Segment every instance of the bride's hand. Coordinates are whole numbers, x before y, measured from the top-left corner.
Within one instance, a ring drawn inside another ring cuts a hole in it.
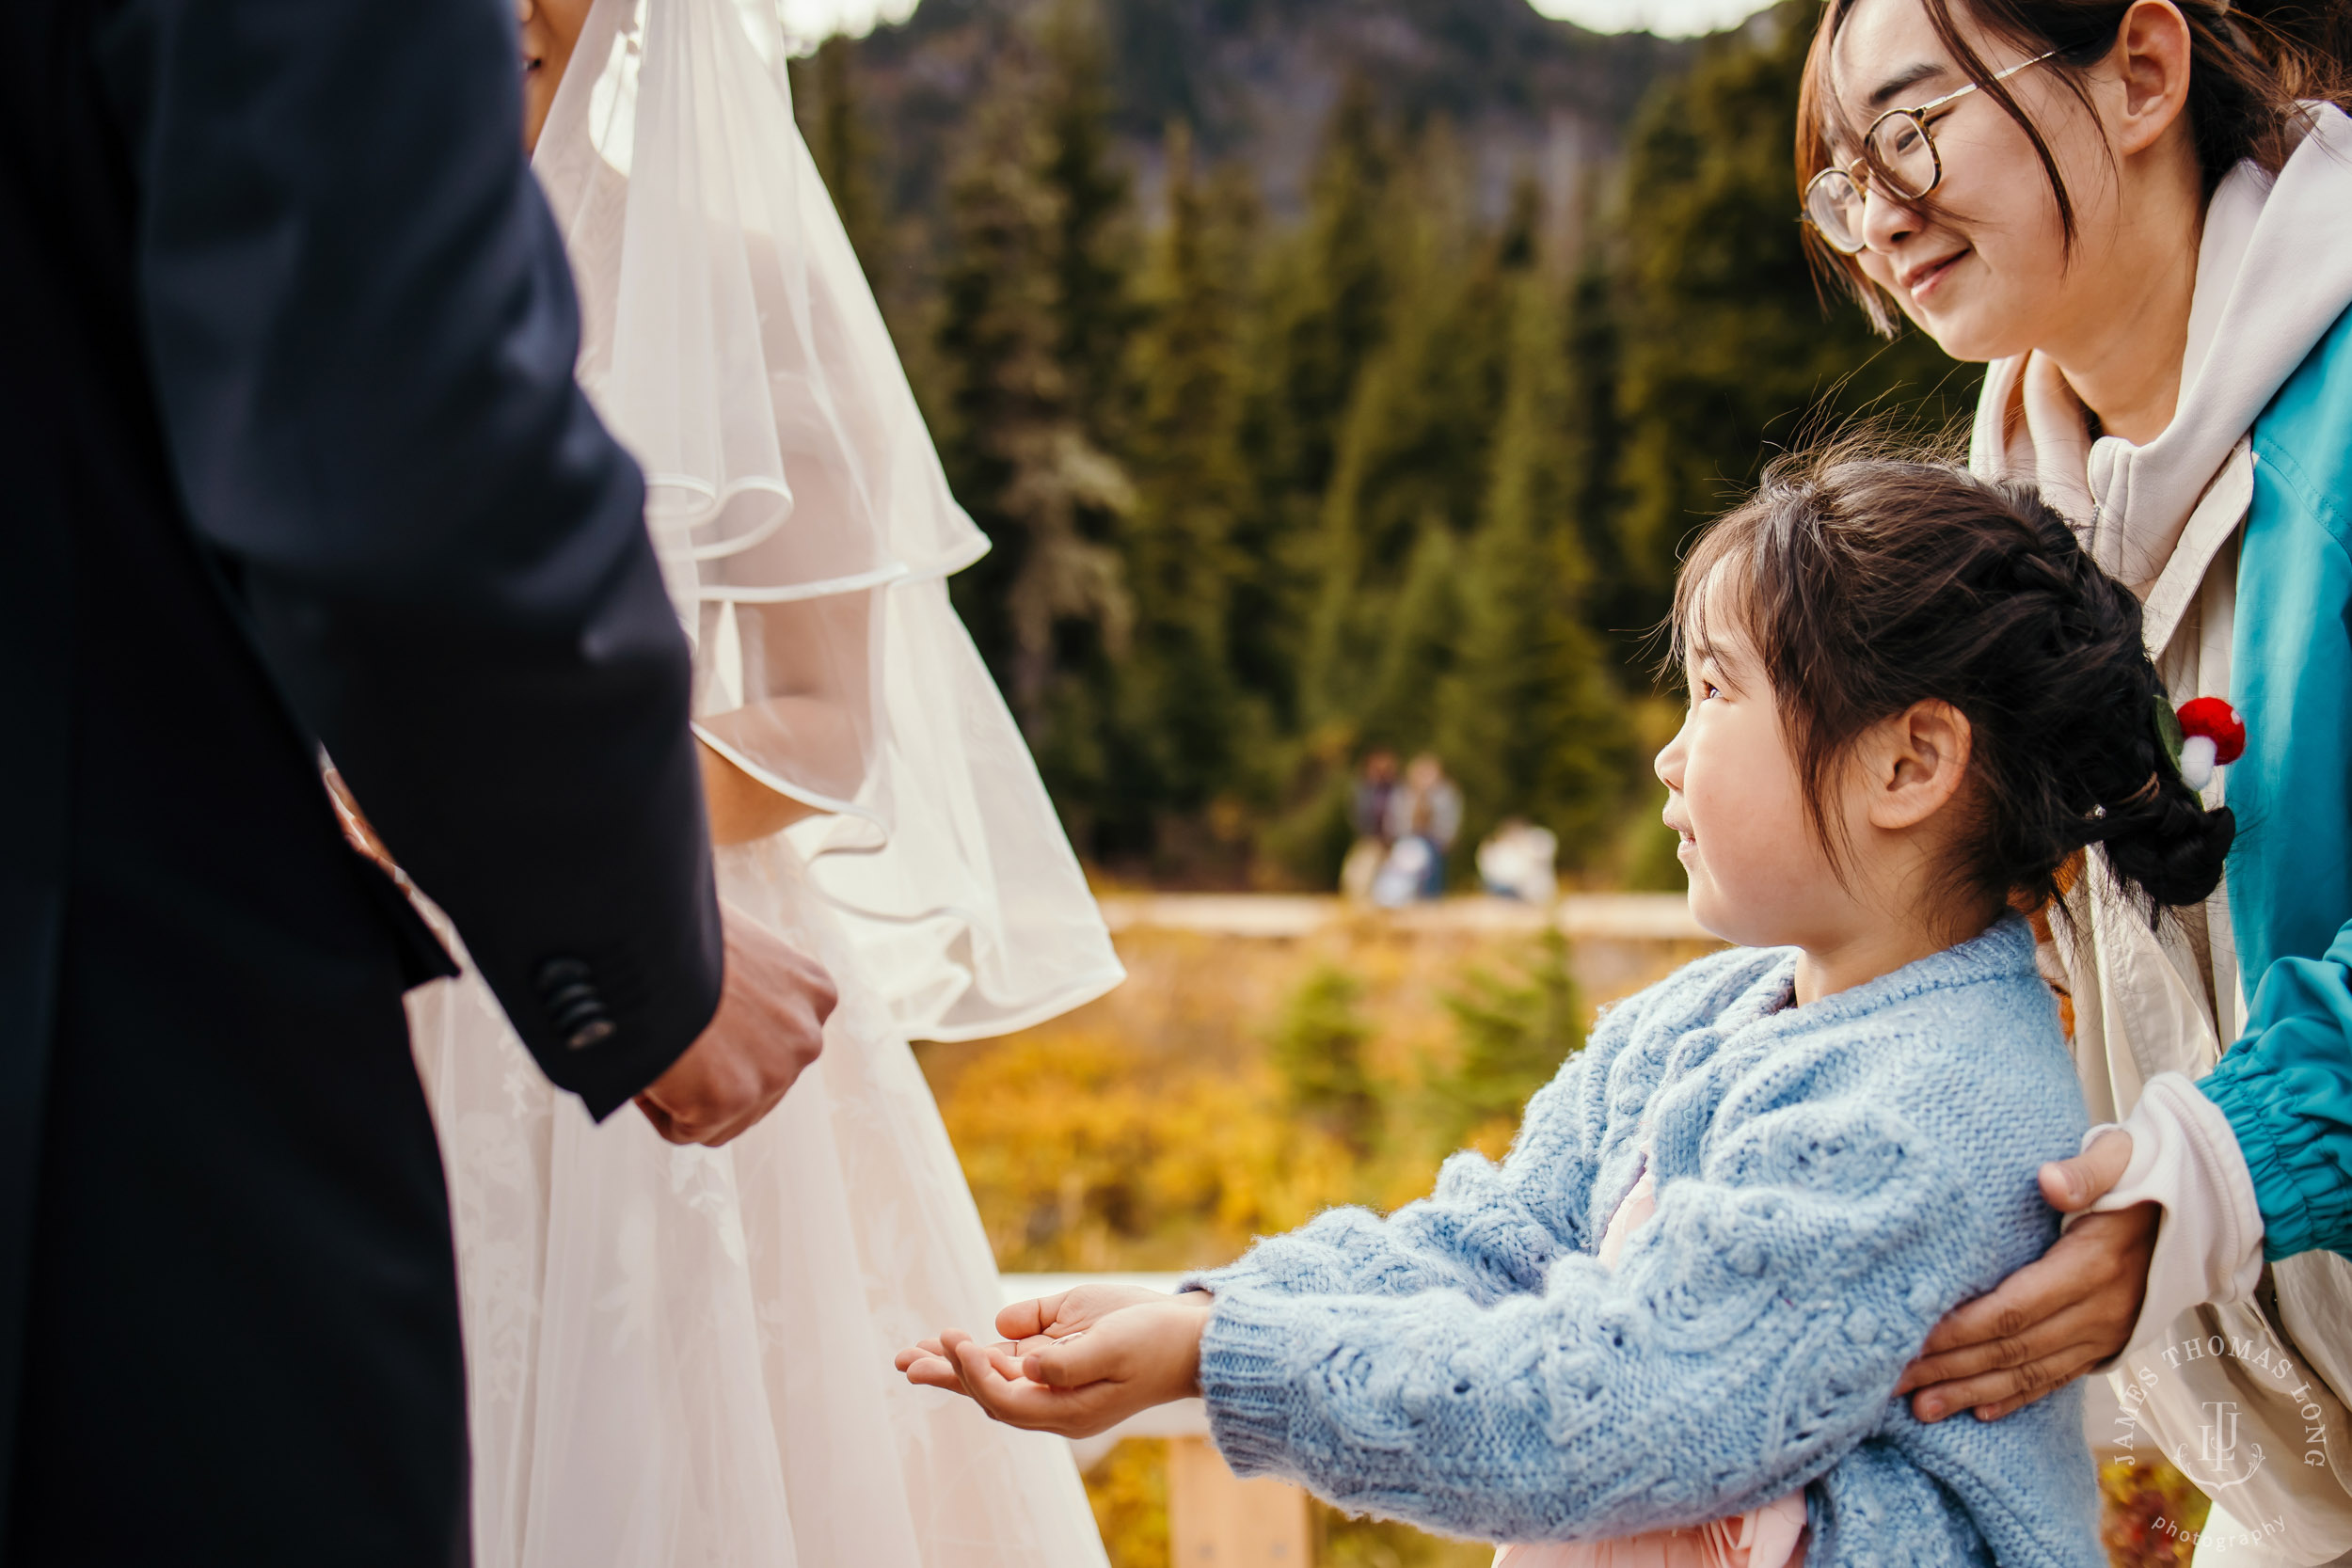
[[[1197,1395],[1200,1340],[1210,1315],[1211,1298],[1203,1291],[1170,1297],[1149,1291],[1150,1299],[1107,1312],[1083,1331],[1045,1340],[1041,1349],[1016,1357],[1005,1344],[986,1345],[961,1330],[948,1330],[938,1343],[941,1354],[917,1360],[945,1362],[952,1370],[956,1387],[1005,1424],[1078,1438],[1098,1433],[1153,1405]]]
[[[1003,1338],[988,1349],[1013,1363],[1056,1342],[1084,1332],[1109,1313],[1130,1306],[1180,1299],[1144,1287],[1094,1281],[1063,1291],[1009,1305],[999,1311],[993,1326]],[[944,1344],[944,1337],[926,1339],[898,1354],[894,1365],[914,1384],[968,1394]]]

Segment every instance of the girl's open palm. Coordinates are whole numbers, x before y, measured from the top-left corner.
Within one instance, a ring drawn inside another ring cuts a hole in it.
[[[1061,1292],[1009,1305],[998,1312],[993,1325],[1002,1338],[992,1350],[1014,1359],[1041,1351],[1054,1342],[1085,1332],[1107,1314],[1129,1306],[1177,1299],[1166,1293],[1142,1287],[1104,1282],[1082,1285]],[[965,1393],[945,1347],[943,1335],[899,1352],[895,1366],[915,1384]]]
[[[1149,1407],[1198,1393],[1199,1342],[1211,1298],[1200,1292],[1175,1297],[1132,1288],[1089,1286],[1005,1309],[996,1326],[1011,1338],[990,1346],[957,1329],[899,1354],[898,1364],[913,1383],[965,1393],[995,1418],[1009,1425],[1077,1437],[1095,1434]]]

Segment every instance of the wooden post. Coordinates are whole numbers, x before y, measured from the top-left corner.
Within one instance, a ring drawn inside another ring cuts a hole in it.
[[[1170,1439],[1168,1453],[1170,1539],[1172,1568],[1311,1568],[1311,1533],[1308,1497],[1302,1489],[1276,1480],[1235,1478],[1206,1438],[1191,1436]]]

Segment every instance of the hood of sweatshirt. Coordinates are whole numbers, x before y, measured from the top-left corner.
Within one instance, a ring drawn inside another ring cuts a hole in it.
[[[2244,510],[2241,499],[2218,530],[2201,526],[2185,552],[2184,531],[2263,409],[2352,301],[2352,119],[2331,105],[2312,105],[2311,128],[2275,180],[2245,163],[2225,178],[2209,202],[2201,244],[2177,411],[2165,432],[2144,446],[2115,436],[2090,438],[2085,410],[2054,364],[2038,352],[1990,364],[1972,435],[1972,465],[1979,472],[2029,479],[2085,538],[2103,566],[2148,598],[2161,578],[2198,578]]]

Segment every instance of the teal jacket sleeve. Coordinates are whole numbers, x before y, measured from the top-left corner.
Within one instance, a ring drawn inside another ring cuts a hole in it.
[[[2352,1041],[2352,927],[2347,927],[2321,958],[2281,958],[2266,969],[2252,1006],[2249,1030],[2201,1087],[2228,1117],[2249,1167],[2265,1224],[2265,1254],[2273,1260],[2321,1248],[2352,1254],[2352,1068],[2348,1068],[2347,1041]]]
[[[2265,1255],[2273,1260],[2321,1248],[2352,1254],[2352,316],[2345,317],[2317,347],[2255,426],[2256,489],[2241,546],[2231,695],[2248,727],[2248,752],[2227,771],[2227,795],[2240,826],[2227,875],[2241,974],[2251,998],[2249,1029],[2199,1087],[2228,1117],[2248,1165],[2265,1225]]]

